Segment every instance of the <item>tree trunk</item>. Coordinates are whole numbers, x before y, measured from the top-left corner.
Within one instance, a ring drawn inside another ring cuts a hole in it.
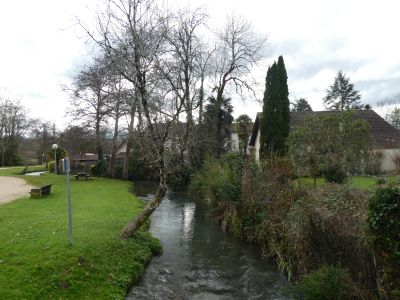
[[[120,107],[120,99],[118,98],[116,105],[116,111],[115,120],[114,133],[112,143],[112,151],[110,156],[109,169],[108,174],[109,172],[109,177],[114,178],[115,178],[115,169],[116,155],[117,149],[118,135],[119,127]]]
[[[125,180],[129,179],[128,178],[129,162],[130,153],[133,145],[133,142],[134,121],[136,111],[136,107],[134,106],[131,111],[130,120],[128,131],[127,146],[124,159],[123,172],[122,178]]]
[[[160,167],[160,183],[157,191],[154,197],[145,207],[138,216],[135,217],[122,231],[120,235],[121,239],[127,239],[133,236],[133,235],[141,226],[151,215],[161,203],[165,195],[167,190],[166,181],[166,176],[165,172],[164,167]]]

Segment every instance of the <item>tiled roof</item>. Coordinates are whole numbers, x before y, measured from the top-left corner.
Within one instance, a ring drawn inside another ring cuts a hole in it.
[[[98,155],[96,154],[90,153],[87,153],[83,154],[78,154],[73,156],[72,159],[78,161],[76,160],[85,161],[97,161],[98,159]]]
[[[400,148],[400,132],[386,121],[373,110],[354,110],[354,117],[357,119],[362,119],[368,122],[370,126],[370,132],[373,142],[373,149],[396,149]],[[312,112],[308,111],[300,112],[295,111],[291,113],[291,119],[290,124],[291,130],[295,129],[302,121],[306,116],[312,116],[324,114],[338,114],[342,111],[320,111]],[[254,146],[256,137],[258,130],[259,120],[261,117],[261,113],[258,113],[256,119],[253,129],[252,136],[251,135],[250,145]]]

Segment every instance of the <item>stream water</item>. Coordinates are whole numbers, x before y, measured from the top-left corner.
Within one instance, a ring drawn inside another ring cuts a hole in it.
[[[131,288],[126,299],[271,299],[289,299],[284,292],[288,285],[284,277],[276,269],[273,263],[264,259],[256,246],[237,239],[228,234],[223,232],[211,222],[203,203],[189,199],[185,194],[169,192],[160,207],[153,213],[150,231],[155,236],[160,239],[163,247],[163,254],[153,258],[147,267],[144,275],[140,282]],[[135,193],[145,201],[149,201],[157,186],[148,182],[136,182],[135,187]]]

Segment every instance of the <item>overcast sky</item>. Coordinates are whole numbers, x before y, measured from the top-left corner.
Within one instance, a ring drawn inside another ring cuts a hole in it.
[[[169,0],[170,5],[185,6],[188,2],[192,8],[203,4],[208,8],[211,26],[220,26],[229,12],[240,14],[252,21],[256,30],[268,35],[270,48],[267,61],[253,72],[259,81],[257,98],[262,99],[264,80],[268,65],[280,55],[284,57],[289,78],[288,82],[291,100],[300,97],[307,98],[314,110],[323,110],[322,99],[338,71],[343,70],[362,93],[362,101],[373,105],[383,98],[400,92],[400,1],[393,0],[369,1],[344,0],[328,1],[296,1],[216,0],[174,1]],[[99,1],[91,0],[21,0],[19,1],[2,1],[0,8],[0,95],[10,94],[21,99],[24,105],[28,107],[31,116],[38,117],[57,123],[59,127],[65,126],[67,122],[64,118],[69,99],[60,86],[68,83],[78,69],[88,58],[88,49],[83,35],[74,24],[75,15],[84,20],[89,18]],[[261,105],[255,102],[244,103],[235,100],[235,116],[246,112],[254,119],[256,112],[261,110]]]

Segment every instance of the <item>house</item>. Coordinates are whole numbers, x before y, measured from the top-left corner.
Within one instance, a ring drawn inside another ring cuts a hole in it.
[[[354,113],[355,118],[365,120],[370,126],[370,132],[372,140],[372,147],[374,151],[382,153],[381,170],[384,172],[392,172],[396,170],[395,158],[400,156],[400,135],[399,130],[395,128],[387,122],[373,110],[355,110]],[[253,154],[256,160],[259,160],[260,140],[260,131],[259,126],[262,113],[257,113],[252,132],[250,137],[248,154]],[[310,116],[322,114],[335,114],[342,113],[339,111],[319,111],[315,112],[309,111],[300,111],[302,112],[293,111],[291,113],[290,130],[294,130],[302,121],[306,116]]]
[[[71,163],[71,168],[74,170],[82,169],[82,166],[87,165],[85,166],[93,165],[97,164],[98,160],[98,156],[97,154],[89,153],[86,153],[82,154],[77,154],[72,156]]]
[[[240,144],[243,143],[240,138],[240,128],[238,128],[238,123],[232,123],[229,128],[229,132],[224,140],[224,148],[226,151],[239,152],[240,152],[242,148],[246,147],[245,151],[247,154],[248,150],[248,144],[244,145]],[[246,133],[242,133],[243,136],[251,137],[253,127],[253,123],[251,123],[246,129]]]

